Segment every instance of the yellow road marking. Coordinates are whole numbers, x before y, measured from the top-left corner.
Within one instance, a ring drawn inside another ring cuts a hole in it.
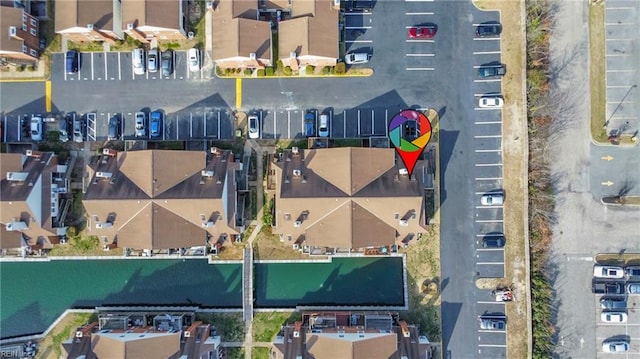
[[[45,96],[45,100],[46,112],[51,112],[51,107],[52,109],[51,102],[51,81],[46,81],[45,84],[45,92],[46,92]]]
[[[236,109],[240,109],[242,105],[242,79],[238,78],[236,80]]]

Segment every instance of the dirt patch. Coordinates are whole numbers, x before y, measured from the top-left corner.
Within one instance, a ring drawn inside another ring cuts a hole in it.
[[[512,283],[515,291],[522,293],[517,300],[506,308],[510,328],[507,332],[507,358],[526,358],[530,356],[530,312],[528,303],[527,286],[529,274],[527,251],[527,203],[526,190],[527,168],[525,159],[527,158],[527,135],[525,89],[525,46],[524,1],[475,0],[474,4],[482,9],[500,9],[503,29],[501,36],[502,61],[509,70],[502,82],[502,90],[505,100],[503,111],[503,167],[504,189],[509,197],[504,209],[504,228],[506,237],[510,239],[505,250],[506,277],[500,282]]]
[[[89,313],[70,313],[65,316],[48,334],[40,343],[40,347],[38,353],[38,358],[43,358],[50,359],[66,357],[62,355],[65,351],[62,347],[61,343],[71,337],[74,330],[83,325],[89,322],[93,314]]]
[[[257,260],[274,260],[297,259],[326,259],[326,257],[310,256],[292,248],[292,243],[282,242],[280,240],[280,235],[271,233],[271,228],[264,226],[254,241],[254,258]]]

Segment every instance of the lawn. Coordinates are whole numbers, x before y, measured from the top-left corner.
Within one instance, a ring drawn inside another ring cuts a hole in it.
[[[278,234],[273,234],[270,226],[263,226],[261,231],[256,238],[254,242],[254,258],[257,260],[273,259],[271,260],[292,259],[312,259],[307,255],[293,249],[291,244],[283,242],[280,242],[280,238]],[[313,259],[323,259],[326,257],[313,257]]]
[[[604,125],[606,118],[606,81],[605,50],[605,38],[604,19],[605,13],[604,6],[604,2],[598,3],[591,2],[589,9],[590,74],[591,110],[591,134],[593,139],[597,142],[603,143],[607,142],[607,134]]]
[[[252,336],[254,341],[259,342],[271,342],[275,336],[281,329],[282,325],[286,324],[288,319],[293,314],[290,312],[259,312],[254,315],[253,324],[253,331]]]
[[[266,347],[253,347],[252,350],[252,359],[270,359],[269,355],[270,351],[270,348]]]
[[[215,327],[218,334],[222,336],[222,341],[227,342],[240,342],[244,341],[244,325],[242,317],[242,313],[201,313],[196,313],[196,320],[200,320],[206,323],[208,323]]]
[[[40,347],[38,353],[38,358],[61,358],[65,352],[62,346],[62,342],[72,337],[75,330],[80,327],[97,319],[94,313],[69,313],[50,331],[40,343]]]

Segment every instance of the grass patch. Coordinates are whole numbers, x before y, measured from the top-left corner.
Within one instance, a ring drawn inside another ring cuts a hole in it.
[[[255,347],[253,348],[252,349],[252,359],[268,359],[270,358],[269,353],[270,355],[270,348],[266,347]]]
[[[242,156],[244,152],[244,138],[239,138],[241,139],[236,139],[232,141],[211,141],[211,147],[217,147],[224,150],[231,150],[237,156]]]
[[[110,50],[113,51],[132,51],[136,48],[138,48],[142,47],[142,43],[139,41],[129,36],[125,36],[125,40],[116,40],[116,42],[110,46]]]
[[[229,359],[245,359],[245,355],[244,348],[231,347],[229,348],[225,348],[226,358]]]
[[[103,42],[94,41],[78,42],[74,42],[68,41],[68,50],[76,50],[82,52],[102,52],[104,49]]]
[[[255,314],[253,321],[252,336],[254,341],[263,342],[271,342],[275,336],[280,330],[290,316],[291,313],[281,312],[259,312]]]
[[[196,320],[200,320],[206,323],[208,323],[215,327],[217,331],[222,337],[222,341],[233,342],[240,342],[244,341],[244,324],[242,318],[242,313],[196,313]]]
[[[277,151],[281,151],[285,149],[290,149],[293,147],[297,147],[301,149],[306,149],[307,147],[307,143],[308,141],[306,139],[302,140],[290,140],[286,139],[288,140],[278,140],[275,145]]]
[[[599,264],[614,265],[619,266],[640,265],[640,253],[608,253],[606,254],[600,254],[596,256],[595,261]]]
[[[63,342],[72,337],[72,333],[78,328],[96,319],[95,314],[89,313],[69,313],[47,334],[40,344],[40,347],[38,355],[39,358],[60,358],[64,352],[62,345]]]
[[[607,134],[604,125],[606,118],[606,81],[605,47],[605,31],[604,27],[605,15],[604,2],[600,3],[595,3],[591,2],[589,8],[589,19],[590,65],[591,121],[590,125],[592,138],[597,142],[603,143],[607,143]]]
[[[243,260],[243,249],[245,245],[242,243],[238,243],[232,242],[234,243],[229,243],[225,244],[222,248],[221,247],[217,256],[213,256],[213,260]]]
[[[163,150],[184,150],[185,148],[185,142],[183,141],[161,141],[159,142],[155,142],[152,144],[153,148]]]
[[[67,234],[67,243],[54,246],[49,252],[48,256],[122,256],[123,252],[123,248],[117,248],[106,251],[104,251],[98,237],[96,236],[86,236],[83,232],[77,233],[75,227],[69,227]]]
[[[309,256],[293,249],[292,244],[285,239],[285,242],[280,242],[280,236],[277,234],[273,234],[271,226],[263,226],[261,232],[258,234],[253,243],[254,257],[256,260],[275,259],[309,259]],[[323,256],[317,259],[325,258]]]

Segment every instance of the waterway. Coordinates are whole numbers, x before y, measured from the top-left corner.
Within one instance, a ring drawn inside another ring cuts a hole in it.
[[[0,262],[0,338],[42,333],[68,308],[92,308],[103,305],[192,305],[207,308],[242,308],[242,264],[208,264],[206,260],[166,260],[160,259],[134,260],[111,259],[107,260],[55,260],[48,262]],[[282,308],[300,305],[374,305],[403,306],[403,267],[401,258],[361,258],[337,258],[329,263],[272,263],[255,265],[255,295],[256,307],[270,308],[275,307]]]

